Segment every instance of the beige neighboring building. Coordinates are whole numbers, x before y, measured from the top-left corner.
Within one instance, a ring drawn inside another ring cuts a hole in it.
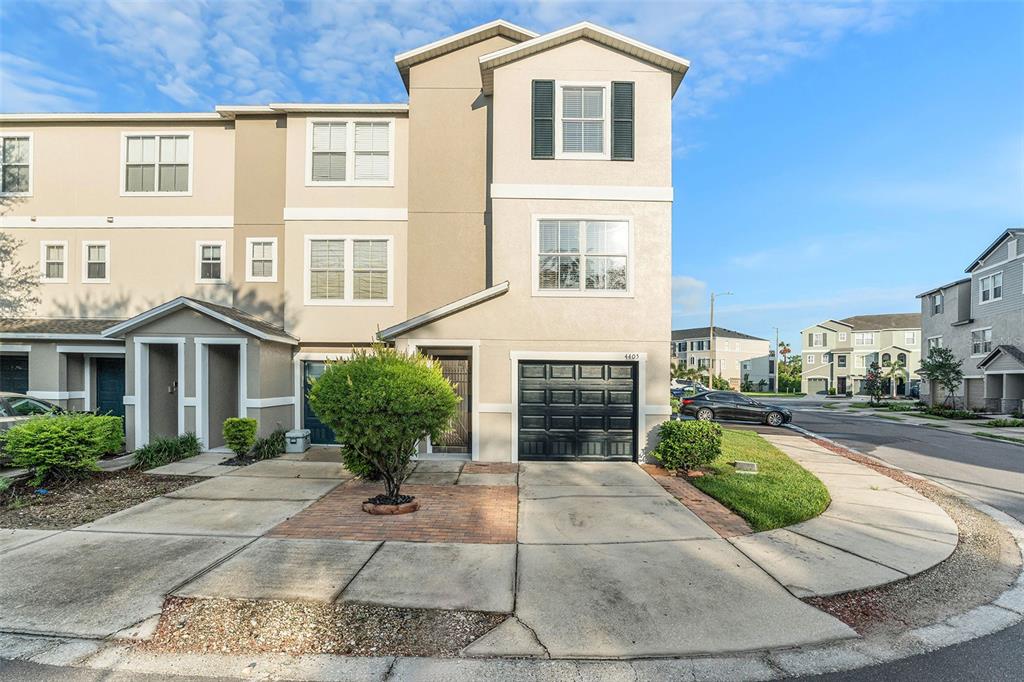
[[[802,392],[809,394],[826,394],[833,388],[840,395],[847,393],[862,394],[864,378],[872,363],[878,363],[884,372],[896,360],[902,363],[907,373],[906,378],[897,382],[896,395],[909,395],[919,383],[921,336],[921,313],[898,313],[896,314],[860,315],[838,320],[828,320],[802,330]],[[886,388],[886,394],[892,395],[892,386]]]
[[[125,414],[129,448],[159,437],[194,431],[208,447],[220,446],[222,420],[240,414],[259,419],[261,436],[277,428],[310,428],[314,442],[334,442],[305,402],[309,378],[376,340],[436,356],[464,399],[459,424],[433,451],[490,462],[529,459],[637,459],[650,446],[652,434],[670,412],[665,384],[671,365],[663,350],[670,337],[672,170],[672,100],[689,66],[685,60],[586,22],[542,35],[499,20],[396,56],[396,65],[409,92],[408,103],[223,106],[208,114],[7,114],[0,117],[7,208],[0,227],[24,242],[20,260],[39,264],[41,304],[33,317],[0,324],[0,390],[17,390],[74,408]]]
[[[753,384],[754,390],[760,390],[759,385],[763,379],[763,390],[774,390],[774,357],[768,340],[715,325],[714,331],[715,343],[714,363],[716,375],[727,380],[732,388],[739,390],[746,379]],[[711,362],[711,343],[709,326],[672,331],[672,358],[677,365],[706,372]]]

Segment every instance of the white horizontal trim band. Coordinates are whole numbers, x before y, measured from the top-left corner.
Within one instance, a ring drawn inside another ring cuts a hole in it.
[[[122,400],[123,404],[127,406],[134,406],[136,403],[134,395],[125,395]]]
[[[329,208],[285,208],[283,212],[283,220],[325,220],[408,221],[408,208],[365,208],[331,207]]]
[[[150,228],[179,229],[216,228],[232,228],[234,224],[234,215],[216,215],[210,216],[184,215],[182,216],[0,216],[0,227],[13,228],[51,228],[78,228],[131,229]]]
[[[492,183],[491,188],[491,197],[495,199],[541,199],[586,200],[644,201],[673,202],[674,192],[673,187],[639,186],[562,185],[541,185]]]
[[[185,397],[181,400],[183,401],[183,406],[188,407],[197,407],[198,403],[198,397]]]
[[[8,344],[0,343],[0,353],[27,353],[31,352],[31,344]]]
[[[110,339],[100,334],[73,334],[51,333],[11,332],[0,332],[0,338],[19,339],[48,340],[90,341],[104,341]]]
[[[256,399],[252,398],[246,400],[246,408],[265,408],[281,406],[288,406],[296,404],[294,396],[283,396],[277,397]]]
[[[479,412],[484,413],[512,413],[512,405],[509,403],[480,403],[478,407]]]
[[[29,390],[26,395],[37,398],[47,400],[57,400],[84,399],[86,395],[85,391],[35,391]]]
[[[644,411],[645,415],[653,415],[660,416],[672,414],[671,407],[664,405],[647,405]]]
[[[55,348],[57,353],[73,353],[96,354],[125,354],[126,352],[124,345],[96,346],[63,346],[59,345]]]

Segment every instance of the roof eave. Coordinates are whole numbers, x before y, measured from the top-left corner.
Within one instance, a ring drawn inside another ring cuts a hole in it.
[[[505,294],[509,289],[510,285],[507,280],[496,285],[474,293],[445,305],[409,319],[378,332],[377,336],[379,340],[384,341],[393,340],[402,335],[460,312],[474,306]]]
[[[185,307],[198,311],[255,337],[264,340],[294,345],[298,345],[298,340],[293,337],[286,335],[269,333],[228,317],[187,297],[181,296],[103,330],[101,338],[110,339],[116,339],[136,328],[152,320],[157,319]]]

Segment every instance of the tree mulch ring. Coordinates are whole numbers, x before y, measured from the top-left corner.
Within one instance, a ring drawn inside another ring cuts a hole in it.
[[[365,501],[362,505],[362,510],[372,515],[395,515],[411,513],[419,509],[419,502],[415,501],[414,496],[402,495],[394,496],[378,495]]]
[[[366,503],[376,505],[402,505],[413,501],[415,497],[407,495],[389,496],[381,494],[370,498],[365,501]]]
[[[315,654],[335,654],[357,656],[457,656],[462,649],[506,619],[508,614],[389,607],[363,604],[234,599],[202,599],[170,597],[165,602],[161,618],[153,638],[138,645],[145,650],[168,653],[256,654],[260,653]]]
[[[112,472],[97,472],[83,479],[33,486],[26,480],[17,482],[0,497],[0,528],[59,530],[72,528],[98,519],[148,500],[196,483],[206,479],[187,476],[170,476],[148,475],[131,469]]]

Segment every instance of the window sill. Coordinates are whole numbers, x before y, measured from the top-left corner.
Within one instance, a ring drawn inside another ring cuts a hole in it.
[[[610,154],[606,153],[556,153],[554,160],[581,160],[604,161],[611,160]]]
[[[306,180],[305,186],[310,188],[321,187],[388,187],[392,188],[396,185],[393,180],[379,181],[320,181]]]
[[[120,191],[120,197],[192,197],[192,189],[182,192],[156,191],[139,191],[135,192],[131,191]]]
[[[194,281],[196,284],[209,285],[221,285],[228,284],[228,281],[223,279],[217,280],[208,280],[198,279]]]
[[[628,291],[583,291],[561,290],[539,290],[535,289],[533,292],[533,297],[548,298],[634,298],[634,295]]]
[[[0,192],[0,197],[8,198],[26,198],[34,196],[31,191],[26,192]]]
[[[394,303],[391,299],[385,300],[360,301],[354,300],[311,299],[305,299],[304,305],[309,306],[332,307],[393,307]]]
[[[248,283],[278,283],[278,277],[267,277],[263,278],[255,277],[247,277],[245,281]]]

